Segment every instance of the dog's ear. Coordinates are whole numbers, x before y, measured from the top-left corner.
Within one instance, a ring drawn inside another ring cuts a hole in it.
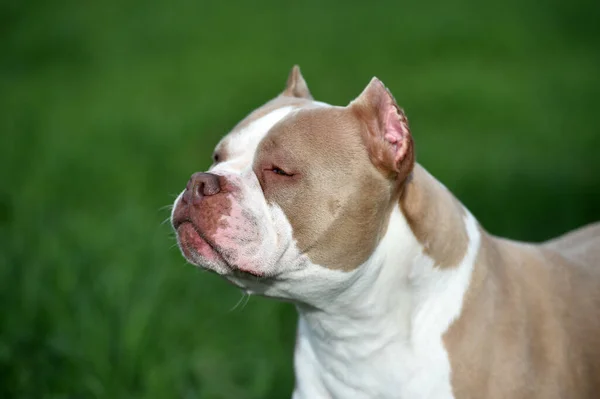
[[[391,93],[378,78],[373,78],[368,85],[358,97],[350,103],[349,108],[365,123],[365,127],[362,131],[363,140],[369,152],[369,156],[374,165],[392,177],[403,181],[410,173],[414,166],[414,150],[413,141],[405,113],[397,104]]]
[[[289,75],[287,80],[286,87],[282,94],[285,96],[293,97],[310,99],[312,100],[313,98],[303,77],[301,73],[298,65],[294,65]]]

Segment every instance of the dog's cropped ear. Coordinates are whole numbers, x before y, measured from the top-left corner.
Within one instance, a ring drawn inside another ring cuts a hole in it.
[[[391,93],[378,78],[373,78],[363,91],[348,107],[354,112],[357,117],[365,122],[362,132],[363,139],[373,164],[391,177],[403,181],[410,173],[414,166],[414,150],[413,141],[406,116],[403,111],[397,104]]]
[[[300,98],[313,99],[313,98],[303,77],[301,73],[298,65],[294,65],[289,75],[287,80],[286,87],[282,94],[285,96],[294,97]]]

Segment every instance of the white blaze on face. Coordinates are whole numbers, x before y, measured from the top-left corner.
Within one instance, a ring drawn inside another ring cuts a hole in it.
[[[295,108],[290,106],[277,109],[254,121],[239,131],[230,134],[227,138],[227,143],[228,157],[227,161],[216,165],[209,171],[220,175],[219,171],[235,172],[239,173],[252,167],[254,156],[258,145],[272,127],[290,113]]]
[[[276,246],[281,246],[283,242],[291,240],[291,232],[287,232],[287,226],[276,226],[271,220],[281,220],[280,211],[270,209],[266,202],[257,178],[252,169],[253,160],[258,145],[272,127],[292,111],[295,107],[287,106],[275,110],[252,122],[238,131],[230,133],[226,138],[228,154],[227,160],[212,167],[209,171],[214,174],[224,176],[235,189],[221,200],[229,200],[231,204],[228,214],[217,215],[218,220],[202,220],[221,225],[210,238],[222,254],[224,259],[232,266],[260,274],[268,274],[273,272],[273,267],[267,268],[263,265],[273,263],[272,259],[282,255]],[[231,270],[223,263],[197,256],[192,252],[188,260],[194,264],[208,268],[222,274],[229,274]],[[180,204],[185,189],[175,201],[171,217]],[[204,206],[213,206],[216,204],[207,202]],[[197,215],[200,209],[190,210]],[[196,227],[202,230],[202,223]],[[289,237],[284,240],[283,236]]]
[[[275,110],[251,123],[240,131],[230,134],[227,138],[227,160],[211,167],[210,172],[224,177],[239,190],[235,195],[230,195],[231,203],[230,215],[224,215],[220,218],[226,221],[226,226],[217,230],[214,239],[232,265],[240,270],[259,275],[269,276],[279,271],[282,265],[290,266],[298,263],[298,253],[290,250],[296,246],[290,244],[293,239],[290,225],[279,207],[267,204],[266,200],[252,166],[256,150],[260,142],[274,125],[291,113],[296,107],[287,106]]]

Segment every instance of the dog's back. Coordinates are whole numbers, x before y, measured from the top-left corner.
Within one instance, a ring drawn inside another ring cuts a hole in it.
[[[559,253],[574,263],[586,268],[597,268],[600,274],[600,221],[580,228],[544,243],[543,246]]]
[[[579,382],[573,392],[579,394],[571,397],[592,398],[599,397],[600,393],[600,223],[596,222],[583,227],[546,242],[540,247],[559,254],[567,260],[573,271],[569,280],[557,282],[566,286],[564,291],[569,294],[564,299],[565,310],[557,309],[563,316],[564,329],[570,332],[570,364],[577,369],[570,371],[574,376],[573,380]]]
[[[596,399],[600,391],[600,222],[566,234],[538,246],[484,235],[479,265],[477,265],[471,294],[467,296],[463,313],[445,337],[453,369],[465,371],[453,375],[453,384],[457,398],[549,398],[556,399],[565,398]]]

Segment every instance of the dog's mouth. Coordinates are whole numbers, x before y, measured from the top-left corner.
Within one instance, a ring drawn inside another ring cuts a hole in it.
[[[243,278],[262,278],[265,276],[249,271],[241,270],[228,261],[218,246],[211,242],[190,219],[175,220],[173,226],[177,235],[180,247],[186,259],[191,263],[198,266],[213,270],[213,265],[222,266],[215,270],[220,274],[229,274]],[[226,272],[218,271],[224,268]]]
[[[191,220],[183,220],[173,224],[179,240],[180,246],[184,254],[188,261],[199,266],[204,263],[219,264],[226,264],[225,260],[213,244],[209,242]]]

